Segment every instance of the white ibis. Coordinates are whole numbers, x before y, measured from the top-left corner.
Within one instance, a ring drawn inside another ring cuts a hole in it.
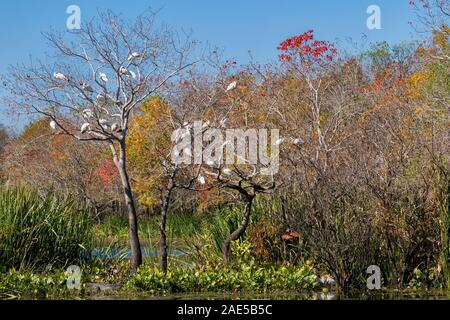
[[[82,134],[86,133],[88,130],[90,126],[90,123],[84,123],[81,127],[81,129],[80,130]]]
[[[100,72],[99,77],[103,82],[108,82],[108,79],[105,73],[101,73]]]
[[[237,81],[233,81],[235,82],[230,83],[227,88],[226,91],[227,92],[234,90],[237,86]]]
[[[299,139],[297,138],[293,140],[293,144],[297,145],[301,143],[302,141]]]
[[[69,78],[67,77],[63,74],[59,72],[54,72],[53,76],[57,79],[60,80],[65,81],[69,81]]]
[[[141,58],[142,56],[141,54],[137,52],[134,52],[130,54],[128,58],[128,61],[132,61],[132,60]]]
[[[89,109],[84,109],[82,112],[82,116],[87,119],[92,118],[94,115],[93,111]]]
[[[56,122],[52,120],[50,123],[51,130],[52,128],[54,131],[57,127],[57,123]]]
[[[284,143],[285,139],[283,138],[279,139],[275,142],[275,145],[279,146],[280,145],[283,143]]]

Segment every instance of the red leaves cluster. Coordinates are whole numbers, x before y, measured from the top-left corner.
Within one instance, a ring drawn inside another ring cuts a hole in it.
[[[313,30],[308,30],[308,31],[298,36],[295,36],[285,40],[279,45],[278,50],[285,52],[279,56],[280,60],[285,61],[290,61],[297,56],[304,58],[311,58],[318,61],[323,60],[332,61],[337,54],[337,51],[335,47],[332,43],[325,41],[314,40]]]
[[[104,187],[111,187],[113,183],[114,179],[117,175],[118,171],[113,161],[111,160],[107,160],[95,171],[94,175],[99,178],[102,183]]]

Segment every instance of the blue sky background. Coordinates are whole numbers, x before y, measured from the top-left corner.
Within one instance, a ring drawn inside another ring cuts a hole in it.
[[[159,20],[178,30],[192,30],[194,38],[203,42],[207,42],[224,50],[226,57],[237,59],[239,64],[249,61],[248,50],[252,51],[254,59],[260,62],[265,62],[275,58],[277,54],[276,46],[285,38],[302,33],[310,28],[314,29],[318,39],[331,40],[351,38],[359,42],[365,33],[368,42],[385,41],[392,43],[411,40],[416,36],[408,22],[414,19],[407,0],[235,0],[130,0],[126,1],[112,0],[41,0],[37,1],[27,0],[0,1],[0,74],[4,74],[11,64],[27,61],[30,55],[41,58],[47,49],[40,33],[51,28],[65,30],[67,15],[66,10],[71,3],[81,7],[82,21],[92,18],[98,10],[110,9],[128,18],[133,18],[148,8],[160,9]],[[366,26],[367,14],[367,7],[373,4],[380,6],[382,15],[382,30],[368,30]],[[0,105],[0,122],[16,129],[21,128],[26,121],[23,117],[19,119],[13,118],[5,112],[5,108]]]

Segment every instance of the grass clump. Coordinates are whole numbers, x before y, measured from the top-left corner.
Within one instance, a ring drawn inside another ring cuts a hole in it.
[[[68,198],[61,199],[50,193],[42,198],[37,191],[21,188],[6,188],[0,190],[0,269],[7,270],[13,268],[24,270],[44,270],[52,268],[62,268],[71,264],[80,264],[84,258],[89,257],[92,240],[92,223],[88,211],[80,208],[74,200]]]

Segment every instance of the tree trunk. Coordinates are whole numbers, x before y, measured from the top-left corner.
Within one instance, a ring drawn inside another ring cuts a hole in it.
[[[244,197],[246,202],[244,212],[244,216],[242,221],[239,227],[233,232],[229,235],[227,239],[223,242],[222,246],[223,258],[223,262],[226,266],[228,264],[231,257],[231,242],[239,239],[245,232],[248,226],[252,207],[252,203],[254,198],[254,196],[247,195]]]
[[[142,255],[140,243],[138,235],[138,229],[137,214],[134,199],[126,165],[126,148],[125,143],[123,140],[120,144],[120,153],[118,158],[113,145],[111,148],[113,151],[114,161],[118,169],[120,175],[121,181],[123,187],[124,195],[128,213],[129,227],[129,232],[131,252],[131,269],[134,273],[142,263]]]
[[[169,208],[170,200],[173,188],[173,183],[171,179],[166,192],[163,191],[162,200],[161,216],[160,229],[160,266],[164,274],[166,274],[168,269],[167,264],[168,266],[168,256],[167,233],[166,226],[167,220],[167,216]]]

